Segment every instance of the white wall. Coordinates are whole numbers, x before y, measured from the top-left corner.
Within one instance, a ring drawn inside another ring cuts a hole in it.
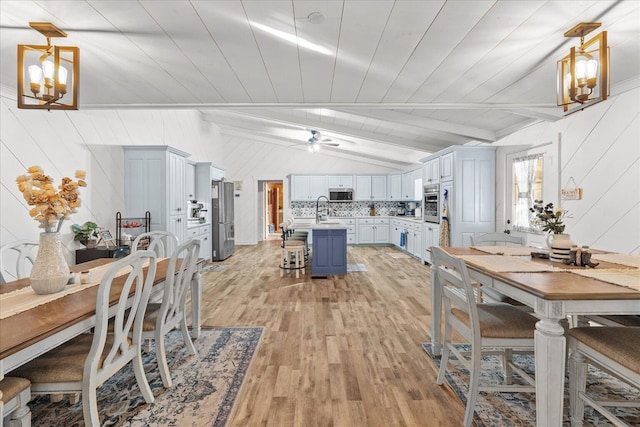
[[[115,233],[115,216],[117,211],[124,211],[123,151],[121,145],[170,145],[193,155],[189,158],[195,161],[215,161],[216,155],[211,142],[220,138],[217,128],[201,120],[200,113],[192,110],[159,110],[147,111],[125,110],[62,111],[18,110],[15,99],[2,95],[0,107],[0,245],[22,239],[37,241],[40,230],[37,223],[28,216],[29,209],[16,185],[16,177],[25,173],[30,165],[40,165],[57,186],[64,175],[72,177],[77,169],[86,169],[88,186],[80,191],[82,202],[81,208],[62,227],[62,236],[68,262],[75,263],[75,249],[83,247],[73,240],[71,225],[91,220]]]
[[[243,189],[235,199],[235,233],[236,245],[256,244],[260,238],[259,212],[262,200],[259,194],[258,181],[284,181],[284,219],[290,218],[289,182],[287,178],[288,174],[320,174],[331,173],[358,174],[398,172],[398,170],[358,161],[343,159],[319,152],[313,153],[299,149],[241,137],[222,134],[223,141],[219,146],[222,157],[219,163],[225,167],[227,181],[242,181]]]
[[[558,187],[574,187],[573,183],[569,184],[570,176],[583,191],[582,200],[561,200],[562,206],[569,211],[565,232],[569,234],[575,243],[601,249],[636,254],[640,253],[640,89],[635,88],[554,123],[547,122],[534,125],[513,134],[494,144],[499,146],[497,162],[497,217],[496,230],[505,229],[505,193],[511,178],[505,176],[505,154],[515,150],[517,145],[534,145],[552,142],[543,167],[553,169],[543,182],[545,202],[558,203]],[[557,145],[560,139],[561,177],[558,185],[557,160]]]
[[[217,127],[203,120],[199,112],[192,110],[97,110],[61,111],[17,110],[15,98],[3,94],[1,98],[0,169],[0,245],[22,239],[37,241],[40,230],[28,214],[29,209],[17,188],[15,179],[31,165],[40,165],[57,185],[63,176],[72,176],[78,168],[86,170],[88,187],[81,189],[82,207],[63,226],[62,231],[67,260],[74,264],[74,250],[83,246],[74,241],[70,228],[73,223],[82,224],[89,219],[115,232],[115,216],[117,211],[124,211],[123,145],[169,145],[191,154],[190,160],[211,162],[226,170],[225,176],[231,181],[242,181],[244,186],[236,199],[236,243],[241,244],[256,244],[259,238],[258,225],[258,180],[283,180],[285,189],[285,218],[289,208],[287,175],[293,173],[387,173],[392,169],[287,147],[233,136],[221,136]]]

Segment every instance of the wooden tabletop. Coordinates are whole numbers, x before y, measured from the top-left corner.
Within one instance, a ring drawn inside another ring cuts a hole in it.
[[[72,325],[87,319],[95,314],[95,303],[99,286],[95,285],[34,308],[0,320],[0,359],[7,357]],[[105,258],[91,261],[71,267],[71,271],[78,272],[107,264],[114,261],[114,259]],[[115,304],[119,298],[126,276],[113,279],[110,297],[110,304]],[[164,282],[166,276],[169,259],[158,261],[154,285]],[[29,279],[20,279],[0,286],[1,293],[29,286]],[[144,268],[145,275],[148,268]]]
[[[547,259],[531,258],[534,262],[560,268],[567,271],[555,272],[533,272],[529,273],[497,272],[485,269],[482,265],[467,261],[468,268],[478,271],[488,276],[502,281],[536,296],[548,300],[639,300],[639,314],[640,312],[640,292],[633,289],[605,282],[595,279],[572,273],[568,270],[588,268],[553,262]],[[443,249],[450,254],[458,256],[471,255],[491,255],[475,248],[448,247]],[[605,262],[601,262],[596,269],[634,269],[627,266]]]

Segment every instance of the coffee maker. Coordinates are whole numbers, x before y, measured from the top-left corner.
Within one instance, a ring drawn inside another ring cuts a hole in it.
[[[406,202],[405,215],[408,216],[415,216],[416,202]]]

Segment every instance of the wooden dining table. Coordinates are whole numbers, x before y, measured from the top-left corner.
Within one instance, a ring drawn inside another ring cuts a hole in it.
[[[522,261],[533,263],[533,270],[548,268],[552,271],[518,271],[502,272],[488,266],[480,255],[485,256],[492,255],[475,248],[442,248],[452,255],[465,258],[470,277],[485,287],[491,288],[532,308],[539,320],[534,334],[535,348],[536,415],[538,427],[558,427],[562,426],[566,352],[565,330],[560,322],[568,316],[597,315],[640,315],[640,290],[615,284],[578,274],[571,270],[588,268],[552,262],[546,259],[519,257]],[[432,273],[432,311],[431,336],[434,353],[439,355],[441,350],[441,330],[442,298],[441,289],[437,286],[436,269]],[[601,262],[595,270],[621,271],[635,267],[609,262]]]
[[[0,366],[5,374],[42,354],[80,334],[87,331],[95,325],[96,300],[98,285],[87,287],[76,292],[0,319]],[[202,290],[201,276],[198,268],[191,281],[192,327],[192,336],[195,340],[199,335],[201,322],[200,305]],[[158,260],[152,293],[161,292],[163,284],[166,278],[169,259]],[[75,273],[101,267],[114,261],[114,259],[102,258],[73,266],[69,269]],[[29,278],[25,278],[0,285],[0,295],[30,286]],[[114,305],[118,299],[124,283],[124,275],[113,279],[109,304]],[[0,307],[0,312],[11,307]]]

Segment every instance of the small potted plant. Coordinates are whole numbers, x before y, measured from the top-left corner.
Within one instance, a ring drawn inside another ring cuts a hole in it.
[[[74,240],[78,241],[82,244],[89,248],[95,247],[98,237],[99,237],[98,232],[99,227],[95,222],[88,221],[81,225],[75,224],[72,225],[72,230],[74,233]]]

